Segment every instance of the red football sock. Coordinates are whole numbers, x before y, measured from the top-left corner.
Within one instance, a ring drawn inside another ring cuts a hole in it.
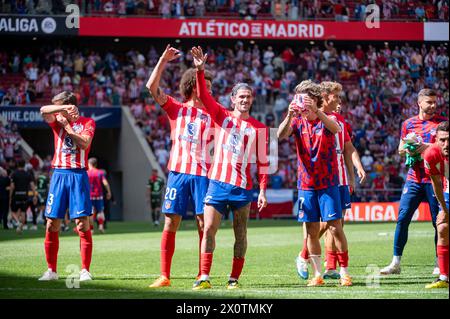
[[[232,267],[232,271],[230,277],[231,278],[238,280],[240,276],[244,265],[245,259],[246,258],[240,258],[234,257],[233,260]]]
[[[48,268],[55,272],[57,271],[57,259],[59,247],[59,233],[58,231],[54,232],[47,231],[46,234],[44,245],[45,245],[45,251]]]
[[[338,259],[338,253],[334,251],[327,251],[326,255],[326,259],[327,261],[326,266],[327,270],[336,270],[337,263]]]
[[[85,270],[89,271],[92,258],[93,243],[91,230],[89,230],[85,232],[80,231],[78,232],[80,239],[80,249],[82,265],[82,269],[87,269]]]
[[[301,257],[306,260],[309,259],[309,254],[307,244],[307,239],[304,239],[303,246],[303,248],[301,252]]]
[[[337,258],[340,266],[343,267],[348,267],[348,262],[349,258],[348,255],[348,251],[344,251],[346,252],[337,252]],[[327,266],[328,268],[328,264],[327,262]]]
[[[201,275],[209,275],[211,269],[213,257],[213,253],[201,253]]]
[[[449,273],[449,245],[446,246],[438,245],[437,248],[438,262],[440,270],[440,274],[448,277]]]
[[[199,239],[199,271],[197,276],[198,278],[201,274],[201,247],[202,243],[203,233],[202,231],[198,231]]]
[[[176,232],[163,231],[161,241],[160,261],[161,275],[167,277],[165,278],[170,278],[172,258],[174,254],[175,248],[175,242]]]

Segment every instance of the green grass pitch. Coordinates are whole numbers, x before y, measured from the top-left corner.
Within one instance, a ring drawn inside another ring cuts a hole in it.
[[[424,286],[433,280],[434,254],[433,231],[430,223],[412,223],[409,232],[409,240],[404,253],[401,274],[379,278],[379,286],[366,284],[376,282],[377,276],[373,276],[375,267],[384,268],[391,260],[395,223],[349,224],[345,226],[350,249],[350,271],[354,281],[354,287],[339,287],[337,280],[328,280],[325,287],[312,288],[306,287],[306,282],[297,276],[294,260],[302,244],[302,229],[300,224],[293,220],[253,220],[249,222],[247,255],[243,273],[240,279],[241,289],[228,291],[225,286],[231,267],[233,244],[233,232],[229,221],[224,221],[218,233],[211,275],[213,289],[193,292],[191,288],[198,269],[198,236],[193,220],[185,220],[177,234],[176,248],[172,268],[172,287],[154,290],[146,287],[159,275],[159,253],[161,229],[146,223],[110,222],[106,235],[94,234],[94,250],[91,271],[95,280],[81,283],[79,289],[68,289],[65,280],[71,274],[67,270],[73,265],[80,266],[79,239],[73,232],[61,234],[58,264],[59,281],[38,283],[37,279],[46,269],[44,250],[44,230],[42,225],[38,231],[26,231],[21,236],[12,231],[0,231],[0,298],[151,298],[177,299],[214,298],[283,298],[360,299],[387,298],[391,299],[414,298],[449,299],[449,291],[445,289],[426,290]]]

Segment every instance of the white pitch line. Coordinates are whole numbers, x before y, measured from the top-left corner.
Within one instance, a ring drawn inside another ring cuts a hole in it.
[[[342,294],[348,292],[344,289],[336,289],[332,290],[327,287],[323,287],[323,290],[311,289],[307,287],[299,287],[297,288],[288,288],[284,290],[274,290],[268,287],[266,290],[256,289],[249,289],[241,288],[240,294],[253,294],[251,293],[262,294],[275,293],[284,294],[288,293],[316,295],[321,294],[329,295],[330,293],[342,296]],[[105,292],[136,293],[146,292],[141,290],[119,289],[79,288],[80,289],[57,288],[24,288],[2,287],[1,286],[0,291],[67,291],[76,291],[83,292],[90,291],[94,292],[98,291]],[[372,294],[389,294],[408,295],[406,294],[422,296],[423,295],[438,295],[443,294],[448,295],[448,290],[442,291],[425,291],[421,292],[417,291],[397,290],[390,290],[370,289],[358,290],[352,289],[351,293],[362,292],[362,291],[366,293],[366,297]],[[183,288],[173,289],[168,288],[166,291],[180,292],[187,291],[191,292],[191,288],[181,289]],[[222,292],[222,290],[213,290],[208,290],[208,293]],[[358,298],[346,298],[349,299],[360,299]],[[276,300],[281,298],[272,298]],[[193,291],[192,294],[196,294]]]

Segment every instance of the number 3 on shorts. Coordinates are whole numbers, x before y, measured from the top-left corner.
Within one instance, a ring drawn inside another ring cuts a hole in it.
[[[167,201],[167,199],[171,200],[175,200],[176,196],[176,189],[174,188],[166,188],[165,198]]]
[[[53,203],[53,200],[54,194],[49,194],[48,200],[48,204],[50,207]]]

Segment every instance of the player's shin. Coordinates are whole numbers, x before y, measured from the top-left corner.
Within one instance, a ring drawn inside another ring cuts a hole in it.
[[[46,258],[48,266],[48,269],[50,269],[54,272],[57,272],[57,259],[59,247],[59,231],[52,232],[47,230],[44,245],[45,243],[45,250]]]
[[[86,230],[88,231],[79,230],[78,235],[79,233],[80,241],[80,250],[82,265],[82,269],[87,269],[85,270],[89,271],[92,258],[93,242],[92,237],[92,233],[90,229]]]
[[[170,279],[171,266],[174,253],[175,249],[175,242],[176,232],[172,232],[164,230],[162,234],[161,243],[160,259],[161,275],[166,277],[166,278]]]

